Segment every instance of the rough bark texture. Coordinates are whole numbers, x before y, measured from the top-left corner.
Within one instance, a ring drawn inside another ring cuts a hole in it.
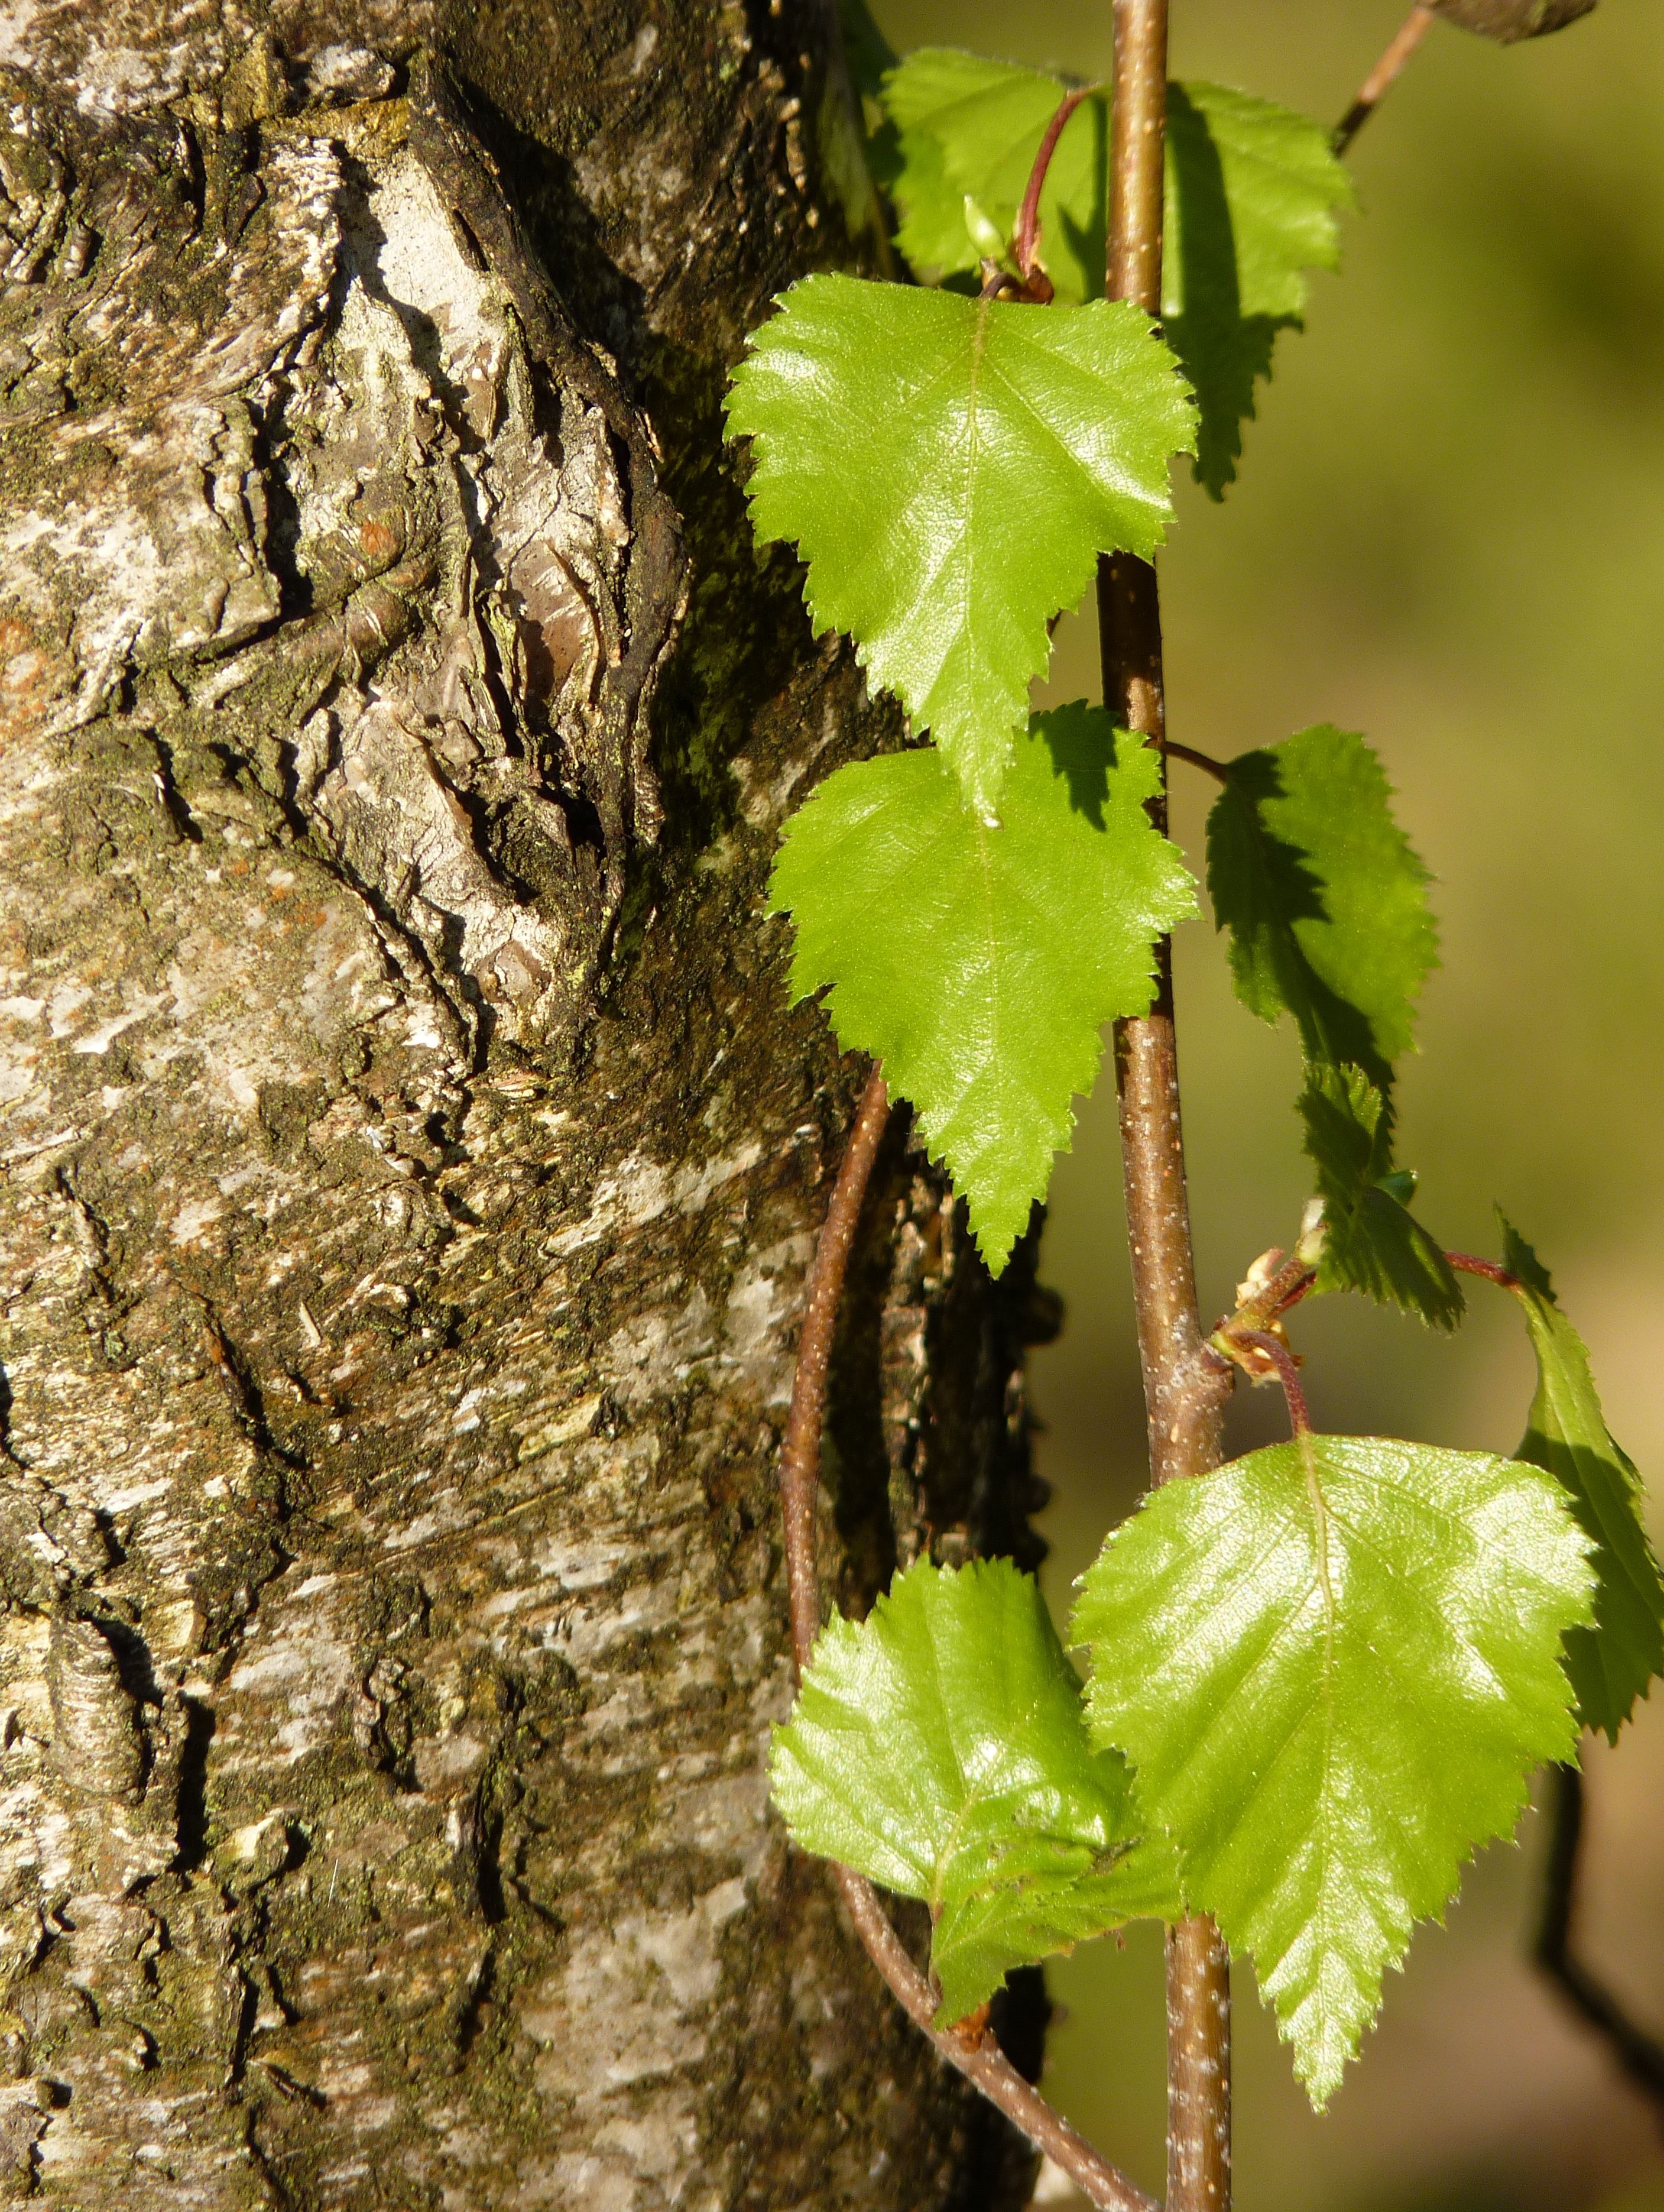
[[[0,2194],[67,2207],[355,2208],[980,2207],[1020,2201],[1027,2163],[912,2034],[765,1810],[763,1745],[788,1696],[773,1473],[805,1261],[854,1087],[814,1009],[785,1012],[781,933],[759,898],[780,817],[817,775],[896,734],[840,652],[810,641],[792,563],[753,554],[716,407],[743,332],[798,269],[849,256],[865,216],[826,9],[806,0],[502,0],[460,10],[377,0],[9,0],[0,22]],[[1038,1304],[1023,1269],[992,1292],[934,1177],[894,1131],[880,1168],[839,1358],[824,1558],[848,1607],[918,1547],[1025,1549],[1029,1491],[1017,1358]]]

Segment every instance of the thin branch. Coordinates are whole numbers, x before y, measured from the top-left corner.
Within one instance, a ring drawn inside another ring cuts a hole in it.
[[[1017,2074],[986,2029],[975,2043],[931,2026],[938,2004],[929,1984],[903,1947],[870,1882],[847,1867],[834,1866],[834,1877],[867,1953],[902,2007],[938,2051],[1071,2179],[1100,2212],[1160,2212],[1157,2205],[1070,2125],[1035,2088]]]
[[[1157,996],[1148,1016],[1116,1024],[1115,1050],[1129,1240],[1154,1483],[1205,1472],[1219,1464],[1222,1408],[1233,1381],[1230,1368],[1205,1345],[1197,1307],[1180,1109],[1169,942],[1157,945]],[[1168,2212],[1229,2212],[1230,2202],[1230,2027],[1229,1954],[1212,1919],[1193,1915],[1169,1929],[1167,1942],[1168,2064]],[[1161,313],[1168,0],[1114,0],[1114,54],[1106,295]],[[1100,562],[1098,599],[1104,702],[1118,724],[1159,750],[1166,733],[1159,595],[1155,568],[1127,554]],[[1157,827],[1166,829],[1165,758],[1160,797],[1150,808]]]
[[[1229,782],[1229,769],[1226,764],[1203,752],[1164,737],[1160,748],[1167,757],[1178,759],[1202,771],[1223,784]]]
[[[1337,155],[1344,155],[1422,42],[1435,21],[1435,9],[1418,2],[1361,87],[1357,95],[1333,136],[1333,149]]]
[[[1035,155],[1013,237],[1013,252],[1025,283],[1032,286],[1036,272],[1036,258],[1040,233],[1039,204],[1046,177],[1062,131],[1079,105],[1102,88],[1094,83],[1069,91],[1052,117]],[[1051,297],[1050,283],[1047,284],[1047,299]]]
[[[1473,1255],[1451,1251],[1444,1255],[1452,1270],[1484,1279],[1503,1289],[1516,1292],[1523,1291],[1525,1286],[1521,1279],[1497,1263]]]
[[[780,1474],[794,1669],[799,1677],[809,1662],[820,1620],[816,1535],[820,1450],[829,1364],[843,1284],[871,1173],[889,1115],[888,1094],[880,1067],[875,1066],[858,1109],[811,1265]],[[1153,2202],[1071,2127],[1011,2063],[985,2029],[972,2035],[934,2027],[938,1997],[900,1940],[871,1884],[854,1869],[833,1863],[832,1875],[865,1949],[890,1989],[938,2051],[1074,2181],[1099,2212],[1159,2212]]]
[[[1576,1766],[1564,1765],[1551,1769],[1550,1836],[1541,1916],[1534,1947],[1534,1961],[1585,2023],[1606,2041],[1625,2077],[1649,2100],[1664,2124],[1664,2047],[1631,2020],[1618,2002],[1573,1954],[1572,1946],[1584,1808],[1582,1777]]]
[[[888,1093],[880,1066],[875,1065],[858,1108],[812,1261],[779,1473],[794,1667],[799,1676],[807,1665],[820,1622],[817,1556],[817,1515],[821,1434],[824,1416],[828,1376],[843,1281],[874,1159],[889,1116]]]

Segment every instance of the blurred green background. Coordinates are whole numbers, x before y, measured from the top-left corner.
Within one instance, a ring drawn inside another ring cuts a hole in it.
[[[1565,33],[1507,51],[1439,24],[1352,152],[1363,207],[1347,220],[1343,274],[1316,278],[1306,334],[1286,337],[1223,508],[1186,485],[1163,571],[1172,734],[1225,755],[1323,720],[1366,732],[1386,759],[1406,824],[1435,873],[1445,961],[1424,997],[1421,1055],[1403,1070],[1401,1158],[1423,1171],[1421,1211],[1452,1245],[1494,1252],[1493,1199],[1538,1243],[1592,1349],[1612,1425],[1664,1497],[1664,794],[1656,769],[1664,711],[1664,0],[1609,0]],[[1528,1818],[1519,1845],[1484,1855],[1444,1928],[1421,1930],[1363,2058],[1322,2121],[1306,2110],[1244,1966],[1237,1976],[1240,2212],[1664,2212],[1659,2123],[1523,1962],[1543,1836]],[[1043,1273],[1067,1300],[1066,1333],[1033,1364],[1054,1606],[1144,1479],[1143,1422],[1127,1293],[1112,1087],[1102,1085],[1054,1178]],[[1203,1307],[1218,1313],[1254,1253],[1291,1238],[1308,1185],[1297,1145],[1297,1048],[1237,1006],[1209,923],[1177,947],[1181,1047]],[[1294,1329],[1319,1424],[1505,1450],[1518,1441],[1530,1390],[1530,1362],[1513,1312],[1479,1285],[1473,1318],[1452,1343],[1350,1301],[1303,1310]],[[1054,1969],[1051,2092],[1151,2191],[1161,2187],[1163,2107],[1159,1945],[1095,1945]],[[1664,2028],[1664,1692],[1611,1752],[1592,1751],[1582,1946],[1638,2014]],[[1404,15],[1405,0],[1173,0],[1174,74],[1221,81],[1335,118]],[[876,15],[897,48],[944,42],[1096,76],[1109,72],[1110,0],[877,0]],[[1064,624],[1048,696],[1097,696],[1090,616]],[[1207,791],[1181,769],[1175,832],[1199,863]],[[1278,1405],[1239,1393],[1234,1448],[1277,1432]]]

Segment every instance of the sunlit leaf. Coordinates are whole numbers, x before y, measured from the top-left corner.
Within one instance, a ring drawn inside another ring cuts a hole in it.
[[[847,631],[875,682],[896,692],[919,729],[927,727],[953,764],[970,805],[993,819],[1015,737],[1026,720],[1029,684],[1048,665],[1050,618],[1083,596],[1101,553],[1120,550],[1151,556],[1170,515],[1168,464],[1193,441],[1194,413],[1171,356],[1136,308],[1103,303],[1071,311],[980,300],[824,274],[793,286],[734,374],[728,405],[730,434],[750,434],[756,458],[749,490],[756,536],[796,543],[808,565],[805,595],[817,628]]]
[[[1180,1909],[1169,1847],[1140,1844],[1125,1765],[1118,1753],[1095,1752],[1087,1741],[1079,1683],[1059,1644],[1036,1583],[1006,1560],[980,1561],[955,1571],[922,1559],[899,1577],[862,1625],[835,1619],[819,1637],[790,1723],[775,1730],[770,1769],[774,1802],[799,1844],[932,1907],[932,1962],[942,1986],[941,2025],[964,2017],[987,1999],[1009,1971],[1145,1913],[1175,1917]]]
[[[1307,300],[1306,270],[1339,265],[1338,210],[1352,203],[1352,187],[1321,126],[1279,106],[1214,85],[1169,86],[1163,319],[1196,392],[1202,412],[1195,473],[1218,496],[1235,473],[1242,419],[1254,412],[1255,383],[1268,376],[1278,331],[1299,325]],[[885,78],[884,106],[899,135],[899,166],[890,183],[902,216],[897,242],[915,269],[932,281],[969,275],[985,251],[974,234],[972,210],[1009,240],[1040,142],[1067,88],[1060,78],[940,47],[914,52]],[[1109,111],[1101,94],[1084,100],[1061,132],[1041,198],[1042,258],[1061,301],[1101,297],[1104,282]]]
[[[991,1268],[1001,1269],[1072,1129],[1072,1095],[1090,1091],[1102,1055],[1101,1026],[1114,1016],[1147,1012],[1154,991],[1155,939],[1194,911],[1193,884],[1175,848],[1152,827],[1144,808],[1158,787],[1157,757],[1114,727],[1102,709],[1077,705],[1040,716],[1017,747],[996,830],[963,806],[954,780],[932,749],[849,765],[830,776],[789,822],[771,887],[772,906],[795,920],[793,989],[801,996],[829,985],[828,1010],[841,1043],[880,1058],[892,1091],[910,1100],[932,1152],[946,1163]]]
[[[1114,1534],[1084,1579],[1072,1633],[1092,1650],[1087,1708],[1095,1738],[1130,1758],[1143,1810],[1174,1838],[1191,1907],[1212,1911],[1231,1947],[1249,1953],[1315,2105],[1327,2103],[1379,2005],[1382,1972],[1403,1957],[1415,1920],[1442,1912],[1473,1850],[1513,1828],[1536,1764],[1572,1756],[1577,1741],[1561,1639],[1589,1617],[1592,1582],[1583,1538],[1557,1484],[1534,1468],[1488,1456],[1374,1439],[1317,1437],[1259,1450],[1212,1475],[1168,1484]]]

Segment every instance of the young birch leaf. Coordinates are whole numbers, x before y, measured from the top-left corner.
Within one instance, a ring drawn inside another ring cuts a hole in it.
[[[1537,1763],[1573,1755],[1577,1737],[1560,1650],[1565,1632],[1589,1620],[1591,1581],[1583,1538],[1557,1485],[1537,1470],[1491,1456],[1373,1439],[1315,1437],[1254,1452],[1212,1475],[1169,1484],[1111,1537],[1083,1582],[1072,1633],[1092,1650],[1087,1713],[1096,1741],[1127,1753],[1144,1811],[1174,1838],[1191,1908],[1212,1911],[1231,1946],[1248,1951],[1315,2106],[1326,2104],[1378,2006],[1383,1971],[1403,1957],[1415,1920],[1442,1912],[1473,1850],[1513,1828]]]
[[[1593,1626],[1573,1631],[1566,1641],[1566,1658],[1582,1723],[1615,1741],[1635,1703],[1664,1666],[1664,1589],[1642,1517],[1643,1489],[1638,1472],[1606,1428],[1583,1341],[1557,1304],[1550,1278],[1533,1249],[1504,1219],[1504,1265],[1522,1281],[1521,1298],[1537,1361],[1539,1381],[1519,1457],[1552,1474],[1570,1496],[1573,1511],[1592,1543],[1596,1583]]]
[[[1382,1094],[1357,1066],[1333,1067],[1321,1063],[1309,1066],[1299,1107],[1307,1128],[1305,1149],[1315,1165],[1324,1210],[1324,1238],[1318,1277],[1319,1291],[1351,1289],[1417,1314],[1430,1326],[1454,1329],[1465,1310],[1462,1291],[1442,1249],[1406,1209],[1416,1182],[1413,1174],[1393,1169],[1390,1121]]]
[[[1167,464],[1193,441],[1193,410],[1172,357],[1135,307],[1102,302],[1072,311],[987,301],[822,274],[793,286],[734,374],[728,402],[729,434],[751,435],[756,453],[749,495],[757,538],[794,541],[809,565],[805,594],[817,628],[847,631],[874,680],[896,692],[919,729],[927,726],[953,764],[969,804],[993,820],[1031,680],[1048,665],[1049,619],[1084,594],[1101,552],[1154,553],[1170,513]]]
[[[1427,872],[1392,817],[1390,787],[1376,755],[1359,736],[1323,725],[1235,759],[1208,823],[1208,883],[1218,925],[1230,933],[1230,959],[1237,994],[1254,1012],[1273,1024],[1284,1010],[1294,1015],[1307,1060],[1359,1066],[1385,1095],[1392,1081],[1392,1063],[1412,1046],[1416,999],[1437,957],[1437,938],[1426,897]]]
[[[1005,1560],[975,1562],[958,1571],[921,1560],[898,1577],[863,1625],[835,1619],[819,1637],[791,1722],[775,1730],[770,1762],[774,1800],[799,1844],[932,1905],[932,1964],[943,1989],[939,2026],[966,2016],[991,1996],[1010,1970],[1147,1913],[1175,1917],[1181,1910],[1171,1851],[1163,1840],[1140,1844],[1126,1766],[1119,1753],[1096,1752],[1087,1740],[1078,1681],[1060,1645],[1035,1582]]]
[[[791,982],[798,998],[829,985],[828,1009],[841,1044],[879,1057],[892,1091],[910,1100],[932,1154],[946,1162],[989,1267],[998,1274],[1048,1182],[1053,1155],[1069,1142],[1072,1095],[1091,1089],[1106,1020],[1148,1010],[1153,994],[1154,941],[1194,911],[1193,883],[1175,848],[1152,827],[1144,809],[1159,781],[1156,754],[1114,727],[1103,710],[1078,704],[1041,715],[1017,745],[997,830],[963,807],[954,778],[933,749],[908,751],[845,767],[829,778],[788,823],[770,889],[771,909],[792,914],[797,934]]]
[[[1255,382],[1268,376],[1277,332],[1300,326],[1307,300],[1306,270],[1339,265],[1338,210],[1352,203],[1353,189],[1321,126],[1278,105],[1209,84],[1169,87],[1163,326],[1197,392],[1201,415],[1195,473],[1217,498],[1234,476],[1242,417],[1254,414]],[[1060,78],[942,48],[914,52],[886,78],[883,102],[899,134],[900,165],[891,182],[903,219],[897,241],[914,269],[932,278],[975,271],[981,255],[967,205],[1009,240],[1040,141],[1066,88]],[[1099,298],[1104,282],[1108,108],[1102,96],[1084,100],[1063,130],[1042,191],[1041,258],[1062,301]]]

